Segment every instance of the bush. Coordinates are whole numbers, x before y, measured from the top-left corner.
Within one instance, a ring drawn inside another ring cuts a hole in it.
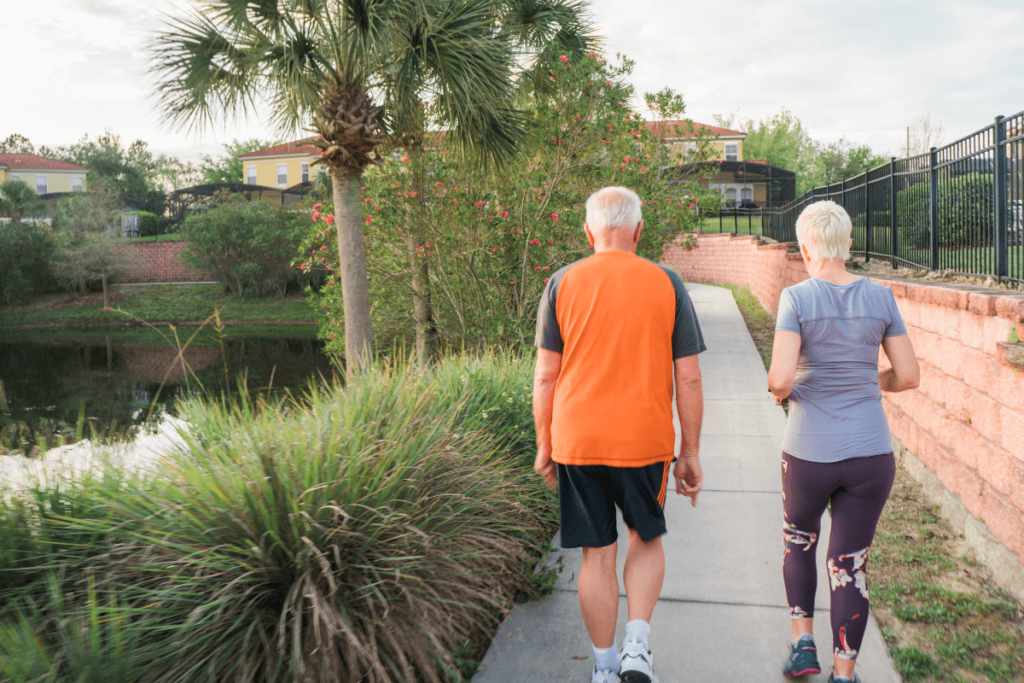
[[[304,237],[308,223],[307,212],[265,201],[248,202],[240,195],[223,192],[215,196],[206,209],[191,214],[181,225],[181,232],[188,245],[181,257],[186,265],[211,271],[219,282],[235,296],[276,294],[283,297],[290,283],[298,283],[301,272],[289,265]]]
[[[17,661],[24,671],[51,671],[58,680],[96,680],[77,677],[105,652],[127,673],[116,680],[217,681],[455,681],[461,678],[455,654],[482,629],[495,628],[519,591],[529,590],[531,570],[554,530],[555,499],[526,464],[534,436],[527,425],[531,362],[491,356],[447,359],[430,372],[385,368],[368,372],[344,387],[312,385],[306,395],[276,402],[188,400],[179,409],[192,428],[186,446],[158,478],[146,483],[111,476],[85,481],[78,490],[62,493],[52,511],[45,488],[25,503],[0,503],[0,549],[0,578],[17,577],[16,584],[0,581],[0,661]],[[69,622],[97,632],[86,648],[68,647],[64,628]],[[108,623],[113,615],[129,618],[120,632]],[[93,589],[89,577],[102,577],[102,588]],[[58,660],[51,653],[62,648],[68,655]]]
[[[160,223],[161,219],[155,214],[143,211],[124,212],[122,215],[135,216],[140,216],[139,236],[148,237],[156,236],[159,232]]]
[[[940,178],[938,192],[938,243],[940,248],[951,248],[992,245],[994,236],[994,178],[991,174],[972,173],[950,178]],[[901,232],[901,240],[914,249],[927,249],[930,245],[930,187],[928,182],[920,182],[897,193],[897,218]]]
[[[44,293],[53,289],[56,285],[54,274],[54,261],[59,253],[57,241],[45,226],[26,222],[0,222],[0,305],[7,305],[22,301],[30,295]]]

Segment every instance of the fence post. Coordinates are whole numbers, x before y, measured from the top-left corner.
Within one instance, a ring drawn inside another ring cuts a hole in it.
[[[931,147],[929,154],[929,229],[930,253],[930,270],[939,271],[938,236],[938,200],[937,177],[937,148]]]
[[[899,242],[898,239],[896,195],[897,195],[897,190],[895,169],[896,165],[896,158],[892,157],[889,164],[890,168],[889,172],[890,178],[890,199],[889,203],[890,209],[890,233],[892,260],[892,266],[894,270],[897,269],[897,259]]]
[[[994,126],[994,169],[995,179],[994,188],[995,262],[996,277],[1000,280],[1008,275],[1008,237],[1007,214],[1007,172],[1006,165],[1004,116],[996,116]]]
[[[846,179],[842,179],[841,196],[841,204],[845,210],[846,206]]]
[[[870,255],[873,246],[872,231],[873,226],[872,217],[870,172],[865,172],[865,263],[870,263]]]

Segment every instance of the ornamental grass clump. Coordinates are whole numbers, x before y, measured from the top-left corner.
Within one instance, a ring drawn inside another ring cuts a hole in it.
[[[482,377],[461,391],[450,379],[491,368],[503,382],[525,384],[529,369],[510,369],[493,359],[481,362],[445,361],[442,377],[408,368],[370,371],[344,387],[312,385],[305,394],[271,402],[247,399],[182,402],[178,413],[191,425],[184,448],[172,455],[162,476],[111,497],[102,485],[80,490],[84,506],[102,499],[104,513],[94,521],[68,516],[65,544],[75,546],[74,536],[103,538],[102,547],[90,546],[95,570],[87,573],[79,559],[88,552],[76,547],[74,573],[52,566],[50,574],[88,600],[87,576],[94,576],[99,605],[115,601],[130,616],[133,650],[146,663],[146,681],[350,681],[354,682],[455,681],[463,677],[452,654],[497,625],[517,594],[529,588],[530,570],[551,533],[549,499],[505,438],[472,427],[466,414],[472,394],[488,382]]]

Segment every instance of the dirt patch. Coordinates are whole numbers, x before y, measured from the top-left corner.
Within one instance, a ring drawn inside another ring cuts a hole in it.
[[[871,607],[899,672],[905,683],[989,683],[1024,681],[1024,614],[1012,597],[997,588],[989,569],[969,558],[967,540],[955,533],[936,507],[929,504],[921,486],[901,467],[880,523],[872,549],[870,579]],[[767,368],[770,364],[775,319],[745,287],[724,285],[733,292],[746,324]],[[893,275],[890,265],[887,271],[878,274]]]
[[[913,280],[973,285],[999,290],[1021,290],[1021,285],[1005,281],[1001,282],[992,277],[985,278],[959,275],[946,271],[934,271],[900,266],[894,269],[891,263],[885,261],[873,260],[867,263],[862,259],[853,259],[847,263],[848,268],[861,275],[870,276],[875,275],[886,278],[902,278]]]

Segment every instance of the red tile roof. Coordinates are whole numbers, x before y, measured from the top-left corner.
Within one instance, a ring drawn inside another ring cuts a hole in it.
[[[87,168],[77,165],[33,154],[9,153],[0,153],[0,167],[5,167],[11,170],[43,170],[66,171],[80,171],[89,172]]]
[[[321,154],[321,150],[309,142],[315,138],[305,138],[300,140],[289,142],[242,154],[237,158],[242,159],[257,157],[291,155],[311,155],[319,157]]]
[[[745,136],[746,134],[742,132],[711,125],[694,122],[691,127],[686,121],[672,120],[665,121],[650,121],[645,124],[650,131],[656,135],[661,135],[663,130],[666,138],[678,137],[692,137],[699,134],[710,136]]]

